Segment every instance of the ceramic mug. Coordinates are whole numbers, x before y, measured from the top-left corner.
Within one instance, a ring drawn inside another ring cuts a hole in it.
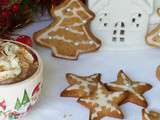
[[[43,64],[41,59],[37,52],[30,47],[25,45],[22,46],[24,46],[32,51],[37,57],[39,64],[39,66],[36,72],[30,77],[23,81],[16,83],[8,85],[0,85],[0,120],[16,120],[22,118],[27,113],[31,111],[33,105],[38,101],[39,97],[40,97],[43,80]],[[22,44],[17,42],[13,41],[13,43]],[[3,41],[7,41],[9,40],[5,40]]]

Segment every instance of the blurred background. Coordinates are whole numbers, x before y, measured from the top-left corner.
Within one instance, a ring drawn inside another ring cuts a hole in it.
[[[11,33],[17,29],[22,28],[28,24],[35,22],[47,21],[48,20],[52,19],[52,16],[50,16],[50,9],[52,6],[55,7],[65,0],[0,0],[0,37],[4,38],[9,37],[14,35]],[[159,23],[160,21],[160,17],[157,16],[156,13],[157,8],[160,7],[160,0],[155,0],[154,14],[151,18],[150,23],[152,24]],[[80,0],[82,1],[87,4],[87,0]]]

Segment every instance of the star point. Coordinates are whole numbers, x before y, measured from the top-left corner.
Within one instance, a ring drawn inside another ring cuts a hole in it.
[[[76,98],[88,96],[97,89],[97,85],[101,78],[101,74],[98,73],[93,75],[87,76],[79,76],[74,74],[70,74],[70,73],[66,75],[66,78],[68,82],[71,85],[65,89],[61,94],[62,97],[74,97]]]
[[[160,118],[160,113],[159,113],[155,111],[148,111],[147,109],[143,109],[142,112],[142,120],[159,120]]]
[[[122,112],[118,106],[127,96],[129,94],[126,92],[112,92],[108,91],[106,87],[101,83],[98,83],[97,91],[91,96],[87,97],[80,98],[78,101],[80,104],[90,109],[90,120],[99,120],[104,117],[109,116],[109,117],[122,118],[124,117]]]
[[[134,81],[130,78],[121,70],[120,71],[118,74],[117,81],[107,84],[106,85],[109,90],[116,91],[127,91],[129,92],[129,96],[128,97],[124,102],[124,103],[129,102],[133,103],[146,108],[148,105],[146,100],[143,95],[145,92],[149,91],[152,87],[151,85],[146,83],[135,81]]]

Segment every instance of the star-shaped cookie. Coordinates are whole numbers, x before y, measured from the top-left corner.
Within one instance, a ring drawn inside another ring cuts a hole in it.
[[[135,104],[146,108],[148,105],[146,100],[143,95],[146,92],[152,88],[153,87],[149,84],[136,81],[131,80],[121,69],[119,73],[118,72],[118,77],[117,81],[107,84],[106,85],[109,90],[116,91],[127,91],[129,92],[129,96],[128,97],[123,103],[130,102]]]
[[[101,78],[101,74],[96,74],[89,76],[79,76],[74,74],[70,74],[70,73],[66,75],[66,78],[68,82],[70,85],[69,87],[64,90],[61,94],[62,97],[73,97],[78,98],[83,97],[90,96],[90,94],[94,92],[97,88],[98,82],[99,82]]]
[[[128,92],[112,92],[108,91],[106,87],[101,83],[99,81],[97,89],[95,92],[95,93],[88,97],[84,97],[79,99],[78,102],[82,105],[90,109],[90,116],[89,120],[99,120],[104,117],[107,116],[117,118],[122,118],[124,117],[123,114],[118,105],[128,96]]]
[[[142,112],[142,120],[160,120],[160,113],[153,111],[149,111],[145,109],[143,109]]]

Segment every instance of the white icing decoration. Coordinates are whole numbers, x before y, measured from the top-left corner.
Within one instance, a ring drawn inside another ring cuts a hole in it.
[[[73,43],[76,45],[74,46],[79,46],[79,43],[77,42]]]
[[[70,12],[71,10],[71,8],[66,9],[67,12]]]
[[[65,27],[66,30],[69,30],[69,27]]]
[[[96,84],[92,79],[92,78],[81,79],[81,78],[74,76],[71,77],[79,82],[79,83],[73,85],[66,90],[75,90],[80,89],[81,86],[85,87],[83,89],[83,91],[87,93],[87,95],[89,95],[91,91],[90,90],[89,85],[94,86],[96,86]]]
[[[155,37],[159,37],[160,37],[160,33],[158,32],[157,34],[157,32],[153,34],[148,36],[147,38],[147,42],[152,45],[160,46],[160,42],[155,41]],[[158,38],[158,39],[159,39],[160,38]]]
[[[84,32],[81,32],[77,30],[73,29],[72,30],[72,26],[68,27],[63,27],[63,26],[59,28],[64,29],[73,33],[77,34],[84,35]]]
[[[131,85],[131,81],[127,80],[127,78],[125,74],[121,74],[121,76],[123,80],[124,84],[127,84],[125,85],[130,86]]]
[[[49,37],[50,41],[52,38],[50,35]]]
[[[105,107],[111,111],[111,112],[115,111],[119,114],[121,114],[120,110],[117,108],[119,107],[112,104],[113,99],[115,99],[119,97],[121,96],[119,95],[121,95],[125,92],[117,92],[109,94],[105,93],[104,92],[102,89],[102,87],[99,83],[98,86],[96,93],[97,94],[95,98],[91,98],[85,99],[81,98],[80,101],[83,101],[89,103],[95,103],[99,105],[95,107],[95,111],[97,111],[91,115],[91,119],[93,119],[97,117],[98,117],[97,113],[102,111],[101,107]]]
[[[136,87],[140,86],[144,86],[147,84],[145,83],[140,83],[132,84],[131,81],[127,80],[128,79],[126,75],[125,74],[121,74],[121,76],[123,80],[123,83],[126,85],[120,85],[112,84],[108,84],[112,86],[121,88],[130,92],[137,96],[138,98],[144,101],[145,99],[133,89]]]
[[[63,35],[63,37],[59,36],[56,35],[55,37],[54,35],[53,39],[55,39],[66,42],[67,43],[72,43],[72,41],[70,40],[66,40],[64,37]]]
[[[84,24],[80,23],[74,23],[69,27],[78,27]]]
[[[147,114],[144,114],[145,119],[147,120],[151,120]]]
[[[148,84],[144,83],[139,83],[132,85],[133,89],[135,86],[135,88],[139,86],[146,86]]]
[[[80,44],[86,45],[91,44],[90,41],[82,41],[84,40],[80,41],[76,41],[78,42],[72,40],[68,40],[64,38],[64,35],[63,37],[59,36],[55,35],[57,36],[54,36],[53,38],[58,40],[63,41],[66,43],[71,43],[75,45],[76,46]],[[94,43],[95,42],[91,43],[94,44]]]
[[[93,41],[89,41],[89,45],[90,43],[91,45],[95,43]]]
[[[140,99],[144,101],[145,99],[133,89],[133,86],[128,84],[127,86],[125,85],[120,85],[109,83],[111,84],[107,84],[110,86],[120,88],[126,91],[128,91],[132,93],[138,97]],[[134,87],[135,87],[135,86],[134,85]]]
[[[83,23],[86,23],[88,21],[84,20]]]
[[[147,120],[151,120],[147,114],[149,114],[149,111],[145,109],[144,114],[144,118]]]

